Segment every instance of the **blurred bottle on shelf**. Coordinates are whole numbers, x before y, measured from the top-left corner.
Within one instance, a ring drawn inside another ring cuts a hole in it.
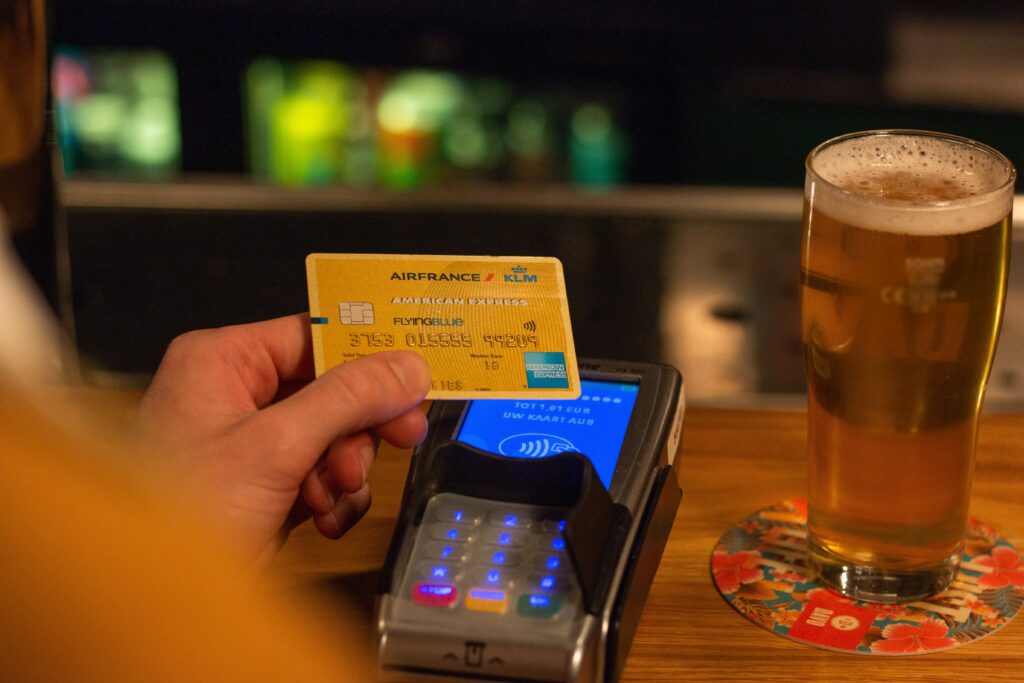
[[[536,183],[552,182],[558,179],[557,156],[556,151],[559,146],[552,107],[548,103],[536,98],[521,98],[509,108],[506,133],[506,143],[508,150],[508,176],[511,180]]]
[[[250,173],[257,179],[268,180],[272,178],[272,154],[271,149],[273,134],[271,115],[279,101],[284,97],[286,88],[285,67],[279,60],[268,58],[260,58],[253,61],[247,69],[244,77],[245,129],[247,161]]]
[[[625,180],[625,164],[628,151],[624,133],[615,127],[612,115],[607,107],[599,103],[591,102],[578,107],[571,118],[569,152],[572,183],[577,186],[598,189],[621,185]]]
[[[449,168],[448,178],[453,182],[500,179],[507,153],[504,137],[505,116],[512,98],[512,89],[506,82],[494,78],[481,78],[468,82],[461,101],[441,132],[442,158]]]
[[[605,188],[626,182],[627,134],[615,124],[609,107],[600,100],[587,102],[554,88],[544,93],[523,91],[504,80],[491,77],[469,77],[447,71],[415,69],[388,75],[378,70],[354,70],[333,62],[283,62],[268,57],[252,62],[245,79],[250,172],[255,178],[290,185],[336,184],[404,189],[482,181],[505,181],[535,183],[571,182],[579,186]]]
[[[383,76],[378,72],[371,71],[366,73],[362,79],[353,78],[348,95],[347,104],[348,121],[343,134],[343,162],[339,180],[346,185],[358,187],[368,187],[376,184],[378,173],[377,126],[375,112],[383,84]]]
[[[164,179],[177,173],[180,167],[181,141],[176,70],[168,58],[158,51],[84,51],[62,45],[56,49],[52,65],[53,102],[65,172],[70,174],[81,171],[149,179]]]
[[[332,62],[320,61],[298,63],[287,67],[272,59],[261,59],[253,63],[247,72],[248,98],[248,120],[252,169],[255,175],[286,185],[323,185],[340,182],[344,162],[346,130],[356,78],[347,68]]]
[[[432,184],[440,180],[443,168],[441,154],[441,131],[450,126],[453,118],[464,98],[464,86],[461,80],[448,72],[415,70],[398,74],[386,87],[376,112],[379,129],[379,179],[384,188],[407,189]]]

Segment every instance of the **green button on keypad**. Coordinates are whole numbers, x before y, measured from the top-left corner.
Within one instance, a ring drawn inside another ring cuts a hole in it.
[[[517,605],[517,613],[522,616],[549,618],[555,616],[561,609],[563,605],[563,598],[558,596],[535,594],[524,594],[520,596]]]

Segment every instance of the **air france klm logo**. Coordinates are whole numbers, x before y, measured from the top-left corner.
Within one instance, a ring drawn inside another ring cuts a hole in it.
[[[511,269],[512,273],[503,275],[503,281],[509,283],[534,283],[538,282],[538,275],[528,273],[526,267],[516,266]]]
[[[393,272],[390,277],[390,280],[412,281],[453,281],[472,282],[489,281],[493,278],[493,274],[488,274],[483,278],[480,273],[460,272]]]
[[[389,280],[397,281],[451,282],[455,281],[468,282],[490,282],[495,278],[495,273],[453,272],[402,272],[396,271],[391,273]],[[540,280],[537,274],[529,273],[527,268],[522,266],[515,266],[511,268],[511,273],[502,274],[503,283],[536,283]]]

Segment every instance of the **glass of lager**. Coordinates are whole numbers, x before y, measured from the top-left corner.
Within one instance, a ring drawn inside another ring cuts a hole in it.
[[[968,509],[978,417],[996,346],[1006,289],[1015,170],[1005,156],[986,146],[961,137],[922,131],[892,130],[849,134],[820,144],[807,157],[801,261],[802,334],[808,382],[809,521],[809,561],[822,583],[852,598],[888,603],[922,599],[947,587],[958,568]]]

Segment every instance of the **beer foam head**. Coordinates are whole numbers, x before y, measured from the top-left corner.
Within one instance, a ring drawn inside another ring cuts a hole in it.
[[[815,210],[846,223],[869,229],[910,234],[953,234],[972,231],[994,224],[1009,214],[1012,205],[1014,172],[1011,164],[994,150],[967,140],[912,132],[885,132],[874,134],[855,134],[820,145],[808,158],[809,172],[805,191]]]

